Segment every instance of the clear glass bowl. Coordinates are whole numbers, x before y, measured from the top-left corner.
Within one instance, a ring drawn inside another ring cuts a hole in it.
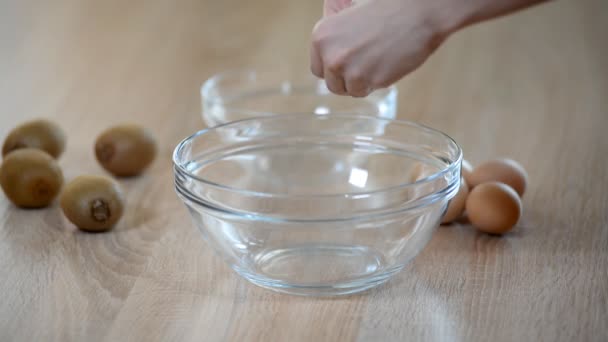
[[[173,154],[176,190],[192,215],[194,223],[210,246],[238,273],[256,285],[283,292],[305,295],[333,295],[353,293],[370,288],[386,281],[416,256],[428,242],[447,206],[459,187],[462,152],[453,140],[441,132],[410,122],[355,115],[281,115],[243,120],[200,131],[179,144]]]
[[[201,88],[201,93],[204,121],[210,127],[238,120],[275,114],[312,113],[320,114],[341,113],[371,115],[391,119],[395,118],[397,102],[397,87],[377,90],[365,98],[355,98],[332,94],[327,88],[324,81],[320,80],[309,74],[300,74],[294,75],[280,68],[276,70],[258,70],[236,71],[219,74],[206,81]]]

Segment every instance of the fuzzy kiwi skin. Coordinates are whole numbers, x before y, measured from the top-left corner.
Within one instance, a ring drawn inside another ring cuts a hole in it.
[[[51,121],[43,119],[38,119],[26,122],[16,127],[9,133],[4,142],[2,149],[2,154],[4,158],[13,151],[24,148],[36,148],[44,151],[56,159],[64,152],[66,144],[66,137],[65,133],[58,125]]]
[[[111,127],[98,136],[95,143],[95,154],[97,159],[104,169],[116,176],[121,177],[129,177],[139,175],[152,163],[155,158],[157,150],[157,146],[154,137],[150,131],[138,125],[129,124]]]
[[[32,148],[21,148],[9,154],[4,159],[0,171],[0,184],[5,194],[9,200],[17,206],[24,208],[40,208],[48,206],[55,198],[60,191],[64,180],[62,171],[57,162],[54,158],[44,151]]]
[[[81,230],[91,232],[101,232],[111,230],[120,219],[123,214],[125,203],[123,192],[117,182],[107,177],[103,176],[84,175],[76,178],[66,185],[60,197],[60,204],[65,216],[75,225]]]

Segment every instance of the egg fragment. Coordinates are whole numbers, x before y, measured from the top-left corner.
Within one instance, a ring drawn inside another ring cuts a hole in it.
[[[441,223],[446,224],[451,222],[455,220],[461,216],[464,210],[467,197],[469,193],[469,189],[465,179],[461,178],[460,186],[458,191],[456,195],[450,202],[448,206],[447,210],[442,219]]]
[[[497,182],[488,182],[477,186],[471,190],[467,198],[465,206],[468,218],[473,225],[479,230],[487,233],[496,234],[502,234],[510,231],[520,218],[522,211],[522,206],[520,198],[514,189],[505,184]]]
[[[508,185],[514,189],[520,197],[524,194],[528,180],[527,174],[524,168],[517,162],[511,159],[495,159],[483,163],[474,168],[473,171],[468,178],[468,185],[472,188],[484,183],[494,181],[503,183]]]

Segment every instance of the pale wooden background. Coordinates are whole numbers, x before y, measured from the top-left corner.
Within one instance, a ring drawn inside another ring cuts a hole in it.
[[[328,340],[394,341],[411,340],[450,341],[607,341],[608,333],[608,1],[560,1],[458,33],[420,70],[400,83],[400,118],[417,120],[450,133],[462,146],[473,163],[495,156],[511,156],[524,163],[530,174],[530,188],[524,200],[525,213],[517,230],[501,239],[477,233],[465,225],[441,228],[411,267],[383,286],[361,295],[335,299],[315,299],[280,295],[254,287],[232,273],[205,245],[172,190],[170,155],[176,142],[202,126],[198,93],[200,83],[214,73],[230,68],[282,61],[307,71],[309,33],[320,12],[320,1],[258,0],[254,1],[178,0],[0,0],[0,134],[2,138],[17,122],[39,116],[57,119],[69,133],[68,150],[60,162],[68,179],[82,173],[103,173],[92,157],[93,138],[108,125],[126,120],[148,124],[161,141],[160,156],[146,176],[124,182],[129,202],[127,215],[114,232],[101,235],[82,234],[68,225],[55,204],[51,209],[32,211],[17,210],[0,196],[0,341],[101,341]]]

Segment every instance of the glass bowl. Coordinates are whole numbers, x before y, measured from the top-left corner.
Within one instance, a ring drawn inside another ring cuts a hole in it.
[[[371,115],[386,118],[395,118],[397,101],[397,88],[393,86],[389,88],[377,90],[364,98],[356,98],[332,94],[326,86],[324,80],[320,80],[309,74],[294,74],[279,68],[275,70],[256,70],[236,71],[219,74],[206,81],[201,88],[201,93],[204,122],[210,127],[238,120],[275,114],[312,113],[320,114],[341,113]]]
[[[185,204],[207,243],[239,274],[253,283],[277,291],[303,295],[333,295],[354,293],[379,285],[398,272],[422,250],[438,225],[450,199],[456,194],[460,180],[461,149],[450,137],[438,131],[411,122],[356,115],[334,115],[292,114],[242,120],[200,131],[184,140],[176,148],[173,155],[176,191]]]

